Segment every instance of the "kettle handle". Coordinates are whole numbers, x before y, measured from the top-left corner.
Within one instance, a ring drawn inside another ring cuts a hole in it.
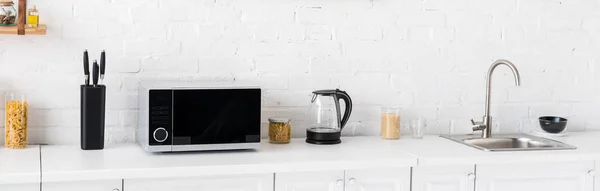
[[[340,128],[343,129],[346,124],[348,121],[352,111],[352,101],[349,95],[344,91],[342,91],[338,89],[336,89],[336,91],[337,99],[342,99],[344,101],[345,105],[345,111],[342,119]],[[336,100],[336,101],[337,102],[338,100]]]

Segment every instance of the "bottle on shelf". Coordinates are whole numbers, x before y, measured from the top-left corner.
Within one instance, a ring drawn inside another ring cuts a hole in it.
[[[39,13],[36,7],[37,6],[33,6],[33,8],[29,9],[27,15],[27,22],[29,27],[34,28],[38,27],[39,25]]]

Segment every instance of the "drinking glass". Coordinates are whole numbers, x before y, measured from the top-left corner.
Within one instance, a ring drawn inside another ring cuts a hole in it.
[[[410,122],[409,127],[412,134],[412,137],[415,139],[422,139],[425,133],[427,126],[426,121],[424,118],[420,117],[419,118],[410,120]]]

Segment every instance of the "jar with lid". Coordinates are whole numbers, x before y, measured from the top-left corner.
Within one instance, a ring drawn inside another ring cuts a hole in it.
[[[35,28],[39,26],[39,13],[36,7],[37,6],[32,6],[34,7],[28,10],[27,19],[28,26],[32,28]]]
[[[0,26],[13,26],[16,24],[17,16],[17,12],[15,8],[13,7],[14,3],[10,0],[0,0]]]
[[[381,110],[381,136],[383,139],[387,139],[392,140],[401,138],[400,137],[400,108],[398,107],[382,107]]]
[[[28,139],[27,131],[28,129],[28,103],[25,95],[17,95],[14,93],[7,93],[5,96],[5,144],[7,148],[16,149],[23,148],[27,147]]]
[[[285,118],[277,117],[275,118],[269,118],[269,135],[270,143],[283,144],[288,143],[290,142],[291,132],[291,119],[289,118]]]

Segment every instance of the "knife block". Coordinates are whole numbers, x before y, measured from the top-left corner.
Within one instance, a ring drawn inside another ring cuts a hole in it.
[[[81,150],[100,150],[104,148],[105,120],[105,110],[106,90],[106,86],[102,85],[92,86],[81,85],[81,138]]]

